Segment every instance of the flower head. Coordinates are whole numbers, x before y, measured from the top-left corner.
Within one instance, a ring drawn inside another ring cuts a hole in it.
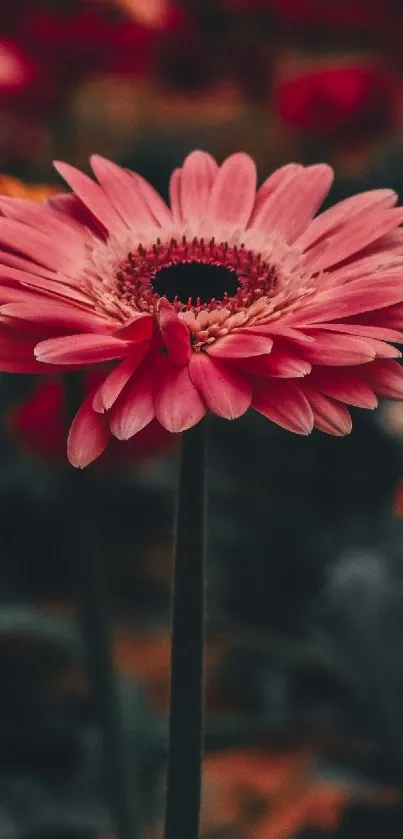
[[[375,408],[378,395],[403,399],[403,377],[394,343],[402,341],[403,302],[403,209],[395,207],[396,195],[390,190],[376,190],[352,197],[315,216],[332,183],[333,171],[325,164],[305,167],[292,163],[273,173],[256,192],[256,171],[252,160],[243,152],[230,156],[220,168],[210,155],[196,150],[172,176],[170,209],[143,178],[95,155],[91,161],[98,183],[67,164],[55,164],[74,194],[51,197],[46,204],[0,197],[0,331],[0,370],[38,372],[76,369],[111,361],[113,368],[86,398],[70,429],[68,449],[71,462],[82,467],[102,453],[112,435],[126,441],[155,419],[170,432],[180,432],[194,426],[208,410],[229,420],[240,416],[251,407],[288,430],[307,435],[314,426],[330,434],[343,435],[350,431],[351,421],[347,405]]]

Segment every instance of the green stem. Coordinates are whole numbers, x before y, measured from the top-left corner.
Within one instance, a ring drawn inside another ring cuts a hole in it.
[[[165,831],[165,839],[197,839],[199,827],[203,738],[204,611],[204,587],[206,492],[204,426],[203,422],[183,434],[176,522],[171,671],[170,740],[168,768],[168,780]]]

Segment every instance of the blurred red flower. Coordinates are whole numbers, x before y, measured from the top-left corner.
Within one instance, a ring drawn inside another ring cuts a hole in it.
[[[40,68],[33,58],[16,41],[0,38],[0,106],[18,100],[22,99],[29,93],[38,92],[38,87],[45,88],[50,85],[45,83]]]
[[[275,107],[284,123],[309,132],[322,132],[333,131],[360,122],[357,128],[361,131],[377,128],[384,128],[390,121],[395,90],[395,82],[392,74],[376,63],[356,63],[322,66],[317,69],[301,69],[300,73],[280,81],[275,96]]]
[[[146,71],[149,67],[151,59],[151,52],[156,35],[155,30],[118,15],[110,18],[102,8],[96,8],[91,6],[71,14],[63,14],[58,10],[45,9],[40,11],[34,10],[22,17],[17,32],[18,37],[22,44],[27,44],[34,58],[55,81],[59,98],[73,87],[86,76],[123,70],[135,75]]]
[[[48,377],[37,382],[34,390],[26,399],[10,409],[6,418],[6,429],[22,449],[39,457],[49,463],[65,463],[66,439],[69,423],[64,401],[63,382],[62,377]],[[111,440],[109,447],[100,460],[100,465],[111,467],[116,466],[121,468],[157,455],[169,446],[174,437],[155,420],[154,420],[129,441],[124,443],[115,439]],[[91,373],[85,380],[88,391],[102,382],[104,375]]]
[[[0,91],[2,98],[5,94],[27,89],[25,88],[30,85],[37,75],[36,70],[32,62],[19,48],[17,44],[7,40],[0,40]]]

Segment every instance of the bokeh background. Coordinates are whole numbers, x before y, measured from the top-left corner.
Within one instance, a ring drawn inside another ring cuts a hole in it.
[[[212,419],[209,432],[209,533],[206,756],[204,767],[202,839],[401,839],[403,825],[403,407],[385,401],[376,413],[355,411],[353,433],[345,440],[314,433],[307,440],[283,431],[250,412],[236,424]],[[403,196],[403,3],[399,0],[169,0],[20,0],[3,6],[0,15],[0,193],[38,199],[63,188],[50,163],[60,157],[86,169],[89,154],[98,152],[140,172],[166,197],[169,173],[193,147],[208,150],[219,159],[243,149],[255,157],[260,177],[289,160],[331,162],[338,176],[329,203],[366,188],[393,187]],[[173,514],[178,441],[149,427],[133,444],[118,444],[88,471],[85,497],[77,498],[65,454],[67,414],[60,380],[1,374],[0,383],[0,839],[113,839],[114,826],[107,802],[108,767],[104,767],[97,704],[90,690],[84,638],[83,561],[90,553],[105,565],[114,631],[114,650],[139,836],[152,839],[162,836],[169,680],[169,636]]]

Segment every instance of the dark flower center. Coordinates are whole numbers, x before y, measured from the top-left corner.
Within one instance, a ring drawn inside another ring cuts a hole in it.
[[[179,263],[160,268],[151,281],[152,288],[158,295],[166,297],[170,302],[179,301],[186,304],[190,301],[194,305],[207,303],[213,299],[218,300],[234,296],[239,289],[240,285],[236,272],[223,266],[196,262]]]

